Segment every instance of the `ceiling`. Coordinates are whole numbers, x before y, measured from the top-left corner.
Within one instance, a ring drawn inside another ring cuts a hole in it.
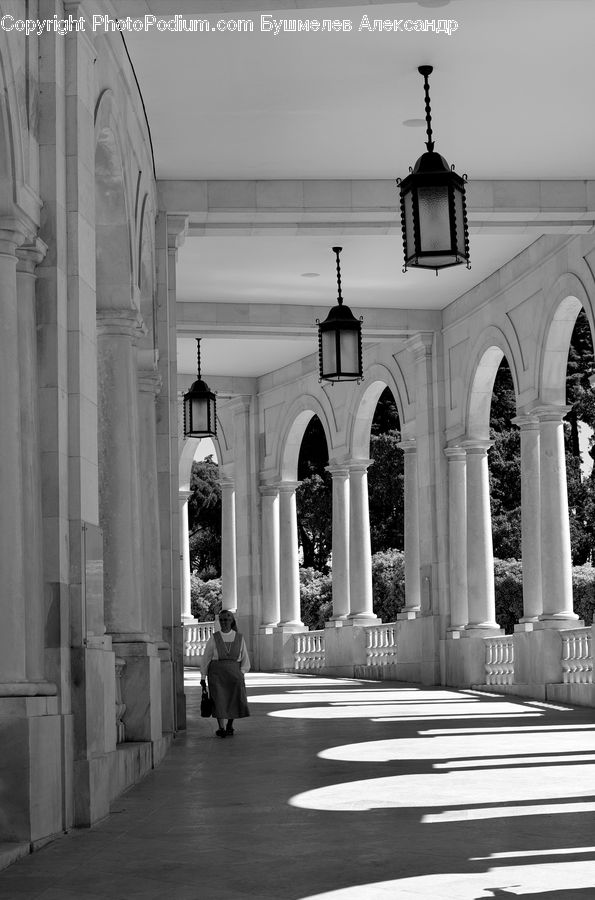
[[[119,15],[192,16],[216,20],[238,18],[254,21],[253,33],[208,33],[126,32],[125,37],[147,111],[158,179],[392,179],[404,175],[424,149],[425,129],[402,124],[424,116],[423,83],[416,66],[427,62],[435,67],[430,80],[435,148],[471,179],[595,179],[595,118],[590,111],[595,80],[595,0],[429,0],[359,4],[317,0],[271,0],[260,5],[244,0],[118,0]],[[441,309],[529,245],[538,234],[471,234],[471,272],[462,267],[439,274],[412,271],[402,275],[402,243],[395,234],[284,234],[273,229],[268,233],[188,237],[178,253],[178,299],[193,303],[334,305],[336,294],[334,259],[330,247],[341,243],[344,301],[365,316],[366,307]],[[243,336],[243,340],[205,338],[202,349],[203,375],[259,375],[303,355],[308,342],[288,339],[277,344]],[[453,19],[459,23],[455,33],[358,31],[363,16],[373,19]],[[277,19],[351,19],[351,32],[261,32],[261,11]],[[179,371],[195,373],[193,344],[187,336],[180,338]]]

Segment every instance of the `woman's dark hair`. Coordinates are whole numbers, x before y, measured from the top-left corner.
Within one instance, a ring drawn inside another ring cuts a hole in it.
[[[228,610],[222,609],[218,614],[219,618],[224,614],[231,616],[232,620],[231,629],[236,632],[238,631],[234,613]]]

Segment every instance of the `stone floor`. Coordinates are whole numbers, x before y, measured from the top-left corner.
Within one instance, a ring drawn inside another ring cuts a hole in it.
[[[447,689],[421,689],[410,685],[254,673],[247,677],[253,717],[238,722],[236,736],[222,740],[215,737],[213,720],[200,720],[198,675],[188,671],[189,732],[179,737],[162,765],[115,803],[111,817],[94,829],[69,834],[0,873],[0,900],[156,900],[163,897],[178,900],[421,900],[473,900],[486,897],[595,898],[595,711],[528,702]]]

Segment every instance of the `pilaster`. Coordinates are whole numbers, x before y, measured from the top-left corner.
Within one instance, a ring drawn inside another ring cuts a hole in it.
[[[420,564],[419,511],[417,449],[415,440],[403,440],[398,444],[404,455],[404,554],[405,576],[405,606],[402,612],[397,615],[399,619],[404,618],[409,619],[414,618],[420,613],[421,607]]]
[[[523,615],[515,629],[519,631],[530,630],[539,619],[543,611],[541,559],[540,468],[540,431],[539,420],[534,416],[518,416],[510,420],[520,428],[521,458],[521,535],[522,557],[523,599]]]
[[[279,626],[285,630],[302,630],[304,626],[301,620],[300,607],[300,592],[298,550],[298,541],[296,503],[296,492],[298,482],[279,482],[279,527],[280,531],[279,544],[280,572],[279,576],[280,588],[280,619]]]
[[[467,629],[474,631],[482,630],[491,633],[499,630],[495,618],[494,564],[493,557],[489,488],[489,475],[487,454],[491,441],[467,441],[463,443],[466,451],[467,523],[467,572],[469,619]]]
[[[222,502],[221,531],[221,567],[222,589],[222,608],[235,612],[237,608],[237,565],[236,554],[237,550],[236,539],[236,503],[235,484],[233,479],[222,477],[220,481]]]
[[[466,450],[460,446],[453,446],[445,449],[448,465],[449,566],[450,580],[449,586],[450,602],[450,618],[449,631],[457,632],[465,628],[469,621],[467,567],[467,499],[466,476]]]
[[[350,622],[354,624],[375,624],[380,620],[373,613],[372,573],[367,471],[373,460],[349,460],[349,491],[350,509],[349,532]]]
[[[349,467],[338,464],[330,464],[327,468],[332,477],[332,593],[333,613],[330,625],[342,624],[348,619],[350,612],[350,604],[349,531],[350,506],[349,493]]]
[[[180,578],[182,606],[182,622],[184,625],[194,623],[196,620],[192,614],[191,607],[191,570],[189,544],[189,529],[188,500],[192,495],[192,491],[183,490],[179,490],[180,520],[180,555],[181,573]]]
[[[262,593],[263,599],[261,619],[261,629],[269,629],[275,627],[280,619],[280,532],[279,509],[279,488],[275,485],[261,485],[260,489],[261,499],[261,536],[262,558],[261,566],[262,576]]]

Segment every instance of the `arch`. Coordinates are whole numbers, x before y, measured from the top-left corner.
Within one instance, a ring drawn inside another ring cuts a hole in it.
[[[139,297],[140,313],[146,329],[146,334],[140,341],[140,346],[152,349],[157,349],[157,331],[154,274],[155,269],[154,262],[154,228],[150,228],[150,221],[147,212],[148,201],[149,197],[146,193],[142,199],[138,230],[138,241],[137,282]]]
[[[181,446],[179,457],[179,490],[189,491],[192,471],[192,465],[202,438],[197,438],[189,437],[184,440]],[[211,438],[215,448],[218,464],[221,465],[222,461],[221,447],[217,436]]]
[[[117,109],[110,89],[100,95],[95,112],[95,187],[96,279],[98,308],[123,309],[138,307],[138,293],[134,288],[134,276],[135,264],[133,250],[131,217],[126,175],[120,148],[123,144],[119,137],[124,133],[118,120]]]
[[[329,453],[333,445],[329,423],[329,419],[320,401],[311,395],[304,395],[296,400],[291,406],[279,431],[278,454],[278,464],[277,468],[281,479],[287,481],[293,481],[297,480],[298,459],[301,445],[305,430],[310,420],[314,415],[318,416],[324,431]]]
[[[404,384],[400,389],[396,379],[390,369],[382,364],[375,364],[366,369],[366,382],[361,384],[355,394],[349,413],[350,430],[348,442],[350,457],[356,459],[365,459],[369,458],[371,428],[378,401],[385,388],[389,387],[397,406],[401,428],[404,423],[404,412],[402,399]]]
[[[464,384],[468,385],[468,394],[466,408],[466,434],[470,439],[489,440],[490,409],[494,382],[501,362],[505,356],[510,368],[516,396],[518,397],[518,381],[515,357],[504,333],[494,326],[489,326],[480,336],[475,348],[470,357],[471,361]]]
[[[584,307],[590,326],[592,339],[595,346],[594,316],[591,302],[587,290],[579,278],[572,273],[565,273],[555,283],[547,296],[546,305],[549,313],[545,328],[544,338],[541,344],[542,350],[538,380],[538,396],[543,404],[566,405],[566,374],[571,337],[579,313]]]
[[[21,108],[27,114],[26,108],[18,102],[16,90],[16,81],[12,62],[11,45],[6,32],[2,31],[0,35],[0,214],[12,214],[14,205],[18,200],[18,187],[24,185],[25,175],[23,136],[28,131],[21,126]]]

